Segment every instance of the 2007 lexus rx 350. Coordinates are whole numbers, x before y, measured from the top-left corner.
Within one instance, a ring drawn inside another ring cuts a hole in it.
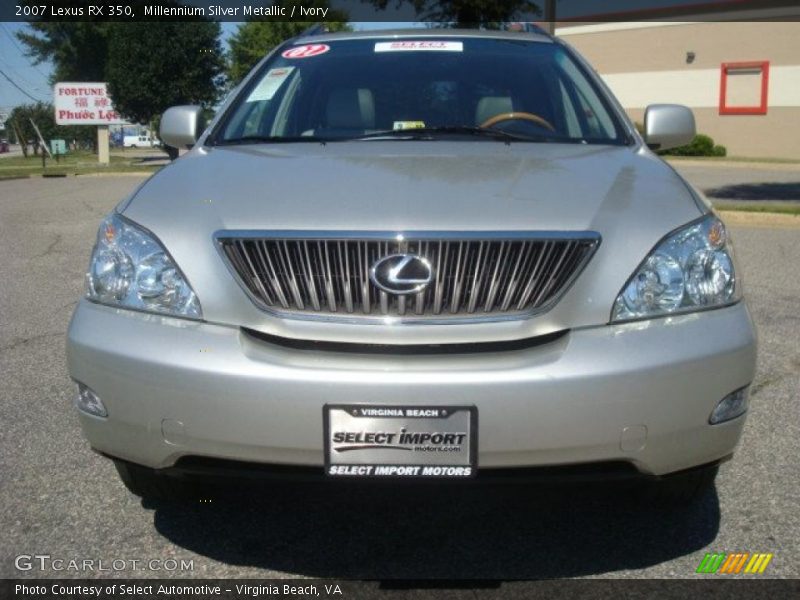
[[[692,112],[675,104],[650,106],[640,135],[598,76],[571,47],[544,34],[443,30],[318,34],[289,40],[260,62],[205,127],[196,106],[173,107],[162,118],[161,137],[168,145],[192,149],[149,180],[102,222],[88,267],[86,296],[77,306],[68,334],[68,362],[83,430],[93,449],[113,459],[126,486],[141,496],[167,495],[217,476],[312,477],[341,480],[498,479],[516,475],[643,479],[667,498],[691,498],[712,483],[720,462],[731,456],[743,430],[757,345],[727,230],[703,197],[651,151],[686,144],[696,131]]]

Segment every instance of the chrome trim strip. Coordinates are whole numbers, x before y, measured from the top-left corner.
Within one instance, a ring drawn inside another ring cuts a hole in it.
[[[330,241],[360,239],[370,241],[386,241],[399,242],[404,240],[423,241],[436,241],[443,240],[466,241],[474,240],[493,241],[510,240],[514,241],[573,240],[598,240],[602,237],[595,231],[560,231],[556,230],[540,231],[457,231],[453,230],[439,231],[408,231],[400,232],[394,231],[352,230],[342,231],[320,230],[229,230],[217,230],[213,235],[215,240],[234,238],[245,240],[260,240],[265,239]]]

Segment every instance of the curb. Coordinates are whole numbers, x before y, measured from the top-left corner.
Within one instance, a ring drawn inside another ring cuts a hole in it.
[[[751,212],[731,210],[721,210],[720,215],[725,223],[728,227],[783,229],[800,229],[800,215],[759,212]]]
[[[694,159],[681,159],[679,160],[666,160],[664,161],[676,168],[681,166],[692,167],[726,168],[733,169],[737,168],[782,171],[800,171],[800,163],[780,163],[749,161],[726,161],[712,160],[706,161]]]

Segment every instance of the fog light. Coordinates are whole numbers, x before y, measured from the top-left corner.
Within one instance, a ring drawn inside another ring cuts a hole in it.
[[[730,394],[721,400],[715,408],[709,419],[710,424],[717,424],[731,420],[742,415],[748,410],[749,402],[749,386],[736,391]]]
[[[107,410],[99,397],[93,390],[82,384],[77,383],[77,395],[75,400],[75,404],[78,409],[93,416],[104,417],[108,416]]]

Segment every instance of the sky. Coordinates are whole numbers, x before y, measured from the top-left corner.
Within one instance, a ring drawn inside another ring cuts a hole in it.
[[[0,90],[0,111],[35,100],[52,101],[52,89],[48,82],[53,66],[47,62],[36,66],[24,53],[22,45],[13,34],[27,27],[23,22],[0,22]],[[628,10],[645,6],[661,7],[679,4],[704,4],[711,0],[558,0],[558,12],[566,16],[573,16],[577,14],[594,14],[611,10]],[[411,23],[376,23],[355,23],[356,29],[369,28],[407,26]],[[224,47],[227,47],[227,40],[236,30],[238,23],[225,21],[222,25]],[[721,0],[734,5],[745,0]],[[189,0],[195,3],[207,4],[207,2],[199,0]],[[233,0],[220,0],[221,5]],[[333,0],[332,5],[344,0]]]
[[[51,63],[47,62],[35,66],[32,59],[26,57],[22,43],[15,36],[16,32],[26,30],[26,24],[17,22],[0,22],[0,70],[11,78],[13,84],[0,73],[0,112],[9,112],[15,106],[40,100],[46,102],[52,102],[52,87],[48,82],[53,68]],[[227,41],[240,24],[235,22],[223,22],[222,27],[223,47],[227,48]],[[355,28],[371,27],[369,28],[407,26],[411,23],[354,23]],[[18,89],[14,84],[23,89]]]
[[[16,32],[27,26],[23,23],[0,22],[0,70],[28,94],[37,100],[52,101],[52,89],[48,82],[49,77],[52,70],[52,65],[47,63],[36,66],[24,55],[22,44],[14,37]],[[30,97],[18,89],[0,73],[0,108],[10,109],[19,104],[34,102]]]

